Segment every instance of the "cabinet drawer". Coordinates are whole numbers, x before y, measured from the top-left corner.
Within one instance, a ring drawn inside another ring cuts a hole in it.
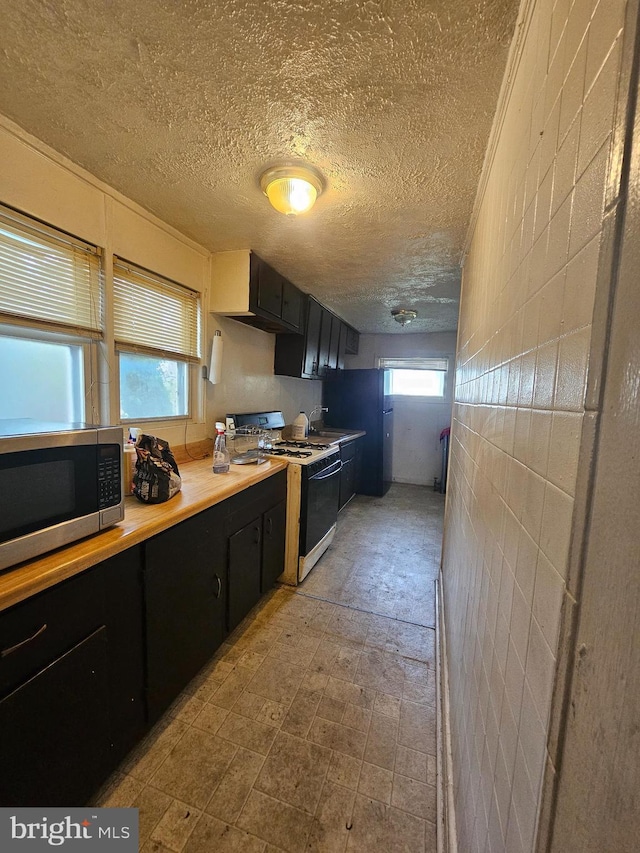
[[[340,444],[340,453],[341,459],[343,463],[349,460],[354,458],[356,454],[356,447],[357,441],[353,440]]]
[[[268,508],[286,499],[286,471],[282,471],[261,482],[227,499],[223,504],[226,512],[225,525],[225,532],[227,536],[231,535],[241,529]]]
[[[25,601],[0,614],[0,697],[4,696],[89,635],[105,622],[103,587],[100,572],[91,570],[75,577]]]

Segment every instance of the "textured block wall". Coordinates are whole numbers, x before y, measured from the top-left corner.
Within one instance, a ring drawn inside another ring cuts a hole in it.
[[[460,851],[527,851],[534,849],[568,558],[583,417],[596,280],[619,70],[625,3],[620,0],[525,0],[521,12],[520,44],[512,56],[503,101],[494,126],[495,146],[487,160],[464,268],[443,569],[443,583],[449,668],[454,793]]]

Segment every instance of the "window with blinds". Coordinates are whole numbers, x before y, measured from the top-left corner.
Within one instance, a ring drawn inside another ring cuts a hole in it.
[[[444,357],[408,357],[406,358],[378,358],[379,367],[390,369],[419,370],[423,370],[442,371],[446,373],[448,369],[448,358]]]
[[[113,280],[114,320],[114,338],[118,352],[120,401],[120,417],[122,421],[181,418],[188,417],[190,413],[190,391],[193,374],[188,365],[199,362],[200,350],[201,302],[199,293],[134,266],[114,257]]]
[[[178,357],[188,361],[198,361],[200,357],[200,331],[201,317],[200,294],[185,287],[128,264],[120,259],[114,258],[113,279],[114,309],[114,338],[119,349]]]
[[[401,396],[443,398],[445,391],[445,384],[448,368],[448,359],[444,357],[409,357],[405,358],[378,358],[378,366],[389,370],[388,393],[394,396]]]
[[[28,218],[7,208],[0,207],[0,319],[15,323],[22,323],[95,337],[102,337],[103,297],[99,249]]]

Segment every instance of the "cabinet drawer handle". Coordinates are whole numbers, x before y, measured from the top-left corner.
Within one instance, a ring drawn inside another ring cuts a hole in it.
[[[216,599],[220,597],[221,591],[221,578],[216,574],[214,576],[217,583],[217,588],[215,594],[214,594]]]
[[[33,635],[10,647],[0,651],[0,658],[4,658],[28,644],[34,640],[43,633],[47,628],[47,623],[44,623]]]
[[[267,535],[271,535],[273,531],[273,521],[272,517],[267,519],[266,529]]]
[[[257,544],[260,542],[261,538],[261,532],[260,528],[257,526],[254,528],[255,536],[254,542]]]

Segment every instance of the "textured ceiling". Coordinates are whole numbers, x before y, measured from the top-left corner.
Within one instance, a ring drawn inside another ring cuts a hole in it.
[[[517,13],[517,0],[138,0],[0,0],[0,111],[63,154],[211,250],[252,248],[288,277],[365,332],[439,331],[456,329],[460,278],[459,262]],[[322,170],[328,186],[309,215],[291,220],[271,210],[257,183],[265,166],[284,159],[306,160]],[[413,308],[420,317],[404,331],[390,318],[393,307]]]

